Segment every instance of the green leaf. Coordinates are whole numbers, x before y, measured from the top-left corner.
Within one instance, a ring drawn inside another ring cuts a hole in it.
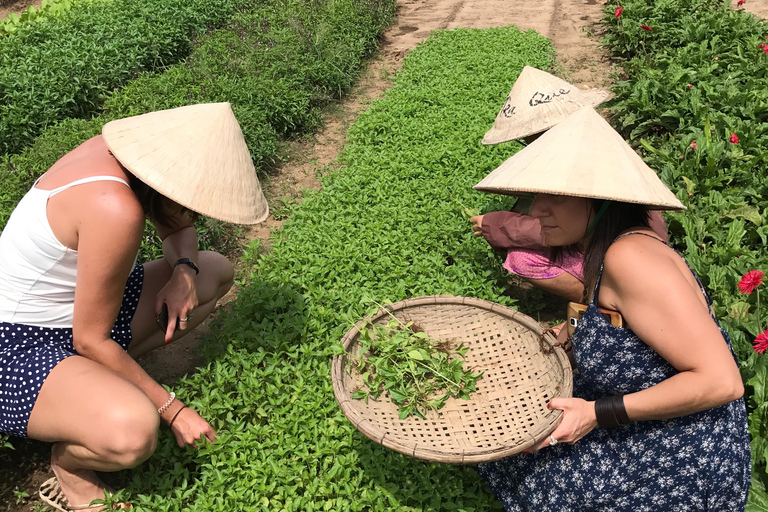
[[[417,350],[412,350],[408,352],[408,355],[411,359],[419,361],[424,361],[425,359],[421,351]]]
[[[729,211],[725,213],[725,216],[732,219],[741,217],[749,221],[758,226],[762,224],[762,216],[758,208],[747,205],[745,205],[738,208]]]

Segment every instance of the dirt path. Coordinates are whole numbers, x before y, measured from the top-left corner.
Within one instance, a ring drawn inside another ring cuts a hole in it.
[[[273,212],[279,212],[280,204],[300,201],[301,189],[320,187],[318,176],[333,169],[334,162],[343,146],[348,127],[371,100],[381,97],[391,84],[391,78],[402,62],[403,57],[433,30],[456,28],[488,28],[514,24],[524,30],[533,29],[553,40],[565,78],[573,83],[597,87],[608,87],[611,82],[611,68],[607,53],[598,45],[599,21],[603,4],[597,0],[539,0],[535,2],[519,0],[398,0],[397,22],[384,32],[379,54],[373,59],[356,87],[337,107],[330,110],[322,130],[310,140],[292,143],[290,147],[291,162],[283,166],[279,173],[263,185]],[[0,449],[0,511],[27,512],[35,510],[36,487],[48,476],[47,459],[48,447],[42,443],[24,442],[15,453]],[[203,361],[196,353],[199,340],[208,330],[204,325],[186,337],[145,356],[140,362],[157,381],[170,385],[185,374],[193,372]],[[248,232],[248,238],[266,242],[272,230],[284,222],[271,217]],[[234,300],[237,294],[235,289],[223,299],[222,304]],[[22,12],[24,3],[15,3],[13,12]],[[28,494],[29,498],[19,497],[15,492]],[[498,98],[500,108],[505,98]],[[0,19],[5,15],[0,8]]]

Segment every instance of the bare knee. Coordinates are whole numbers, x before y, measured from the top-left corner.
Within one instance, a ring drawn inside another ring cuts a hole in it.
[[[111,410],[108,414],[108,442],[104,449],[106,457],[124,468],[132,468],[149,458],[156,448],[159,423],[159,416],[149,401],[147,407],[123,407]]]
[[[201,251],[198,258],[200,263],[201,272],[205,271],[214,282],[214,287],[216,291],[216,299],[220,298],[226,294],[232,286],[234,281],[234,269],[232,264],[227,258],[220,254],[212,251]]]

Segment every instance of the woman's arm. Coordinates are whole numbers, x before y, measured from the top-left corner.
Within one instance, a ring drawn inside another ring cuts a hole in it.
[[[145,371],[116,343],[111,339],[111,330],[120,308],[124,290],[144,229],[144,215],[130,190],[122,186],[116,186],[108,193],[95,194],[81,205],[77,220],[78,249],[78,263],[73,322],[73,341],[75,350],[82,356],[101,364],[139,387],[159,409],[168,399],[168,392],[147,375]]]
[[[130,190],[120,186],[115,193],[98,195],[83,204],[78,220],[78,270],[76,288],[73,327],[73,340],[75,348],[79,354],[107,367],[142,390],[158,409],[170,400],[169,393],[151,378],[131,356],[111,339],[111,330],[120,308],[126,282],[139,247],[145,224],[144,214]],[[179,446],[194,443],[202,434],[210,441],[215,441],[216,434],[209,424],[196,413],[177,400],[160,415],[168,423],[177,417],[172,427]]]
[[[624,402],[630,420],[663,419],[685,415],[719,406],[739,398],[743,395],[743,384],[735,361],[717,325],[710,316],[705,301],[692,275],[678,255],[660,243],[643,236],[632,236],[619,241],[610,248],[606,256],[600,300],[608,303],[607,307],[619,310],[628,324],[639,337],[681,373],[645,390],[625,396]]]
[[[675,253],[659,242],[643,236],[631,236],[614,243],[606,255],[599,297],[601,307],[620,311],[627,325],[647,344],[680,372],[675,375],[644,390],[623,396],[628,418],[633,421],[658,420],[682,416],[723,405],[743,396],[743,386],[737,365],[718,327],[710,316],[704,299],[684,261]],[[597,426],[594,403],[577,398],[551,400],[551,408],[564,410],[563,420],[551,435],[560,441],[574,443]],[[548,438],[533,449],[545,447],[550,442]]]
[[[177,204],[172,210],[174,214],[169,225],[153,221],[154,226],[163,242],[163,257],[172,270],[172,275],[168,283],[160,292],[155,300],[155,313],[159,315],[164,303],[168,308],[168,326],[166,332],[166,340],[170,340],[175,330],[176,320],[186,318],[198,304],[196,285],[196,278],[197,272],[190,266],[186,264],[180,264],[174,268],[175,263],[182,258],[188,258],[198,265],[198,241],[195,228],[191,219]],[[185,329],[186,325],[181,322],[180,329]]]
[[[496,211],[473,217],[469,220],[473,225],[474,236],[483,236],[494,249],[507,249],[514,248],[540,250],[547,247],[544,241],[538,219],[520,213],[508,211]]]

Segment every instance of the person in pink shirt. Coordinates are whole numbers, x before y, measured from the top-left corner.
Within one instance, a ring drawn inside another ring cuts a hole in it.
[[[484,237],[493,248],[508,251],[503,267],[508,271],[524,278],[537,287],[575,302],[582,302],[584,291],[582,266],[584,257],[582,252],[574,248],[565,248],[555,252],[544,242],[539,221],[527,215],[528,204],[518,201],[513,211],[497,211],[475,216],[470,219],[475,236]],[[493,125],[485,135],[482,142],[487,146],[521,139],[526,145],[534,141],[545,132],[585,106],[597,106],[612,96],[611,92],[599,89],[579,88],[549,73],[529,66],[525,66],[499,112]],[[660,212],[652,210],[649,220],[650,227],[667,242],[666,226]]]
[[[512,273],[522,277],[535,286],[549,292],[576,302],[582,302],[584,290],[582,269],[584,254],[576,249],[565,249],[553,260],[551,249],[544,240],[539,221],[531,216],[513,211],[496,211],[472,217],[470,220],[474,234],[478,237],[482,236],[495,249],[508,251],[503,267]],[[661,237],[663,241],[668,242],[666,225],[660,211],[650,211],[649,223],[652,230]]]

